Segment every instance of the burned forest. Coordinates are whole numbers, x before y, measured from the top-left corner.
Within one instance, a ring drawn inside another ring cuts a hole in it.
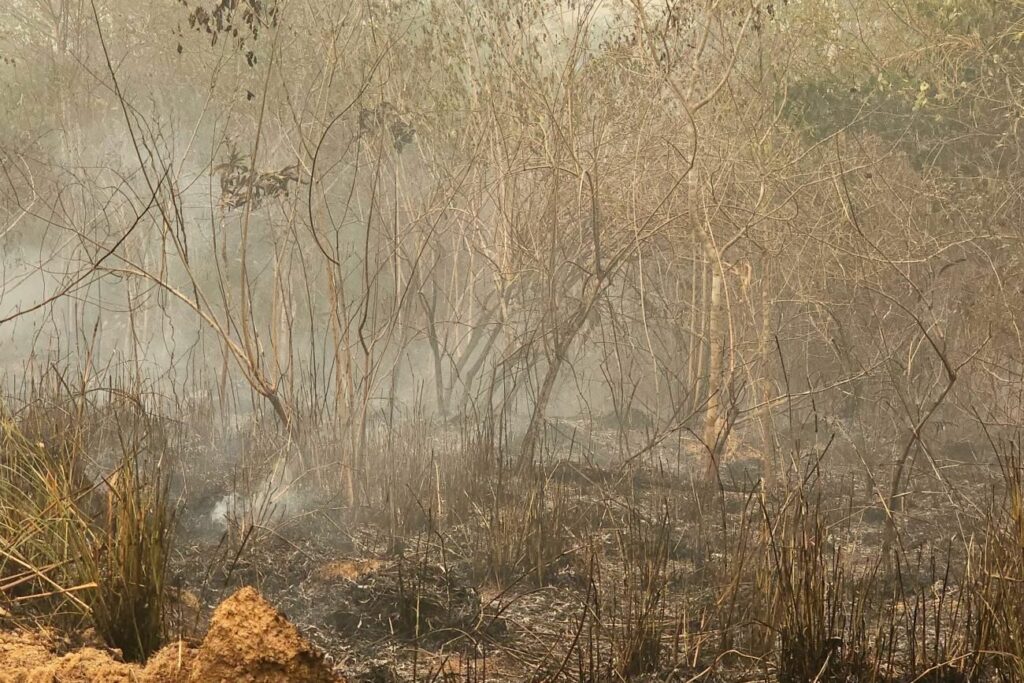
[[[7,0],[0,12],[0,682],[363,682],[1010,683],[1024,679],[1024,3],[1020,0]]]

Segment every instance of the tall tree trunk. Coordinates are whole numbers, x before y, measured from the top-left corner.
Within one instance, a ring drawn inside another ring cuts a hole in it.
[[[707,403],[702,431],[702,440],[708,452],[706,475],[708,479],[717,480],[720,455],[725,451],[725,442],[728,436],[727,403],[725,374],[723,365],[726,344],[725,335],[723,295],[724,279],[721,268],[712,252],[709,256],[711,263],[711,273],[710,294],[707,309],[708,324],[707,329],[709,351],[707,383]]]

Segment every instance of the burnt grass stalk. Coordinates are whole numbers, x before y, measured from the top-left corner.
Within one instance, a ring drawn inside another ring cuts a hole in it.
[[[69,632],[87,625],[128,660],[143,661],[171,637],[197,637],[204,616],[182,620],[184,585],[203,598],[191,607],[201,613],[233,586],[253,582],[328,648],[340,642],[356,643],[368,661],[352,665],[364,674],[388,666],[418,680],[543,680],[1012,681],[1024,679],[1024,485],[1021,440],[990,442],[992,469],[970,484],[986,494],[972,508],[950,494],[945,512],[958,526],[941,537],[914,519],[912,507],[897,516],[899,540],[889,558],[879,554],[885,535],[872,516],[878,497],[838,462],[827,477],[820,465],[779,482],[732,492],[706,485],[699,468],[657,466],[638,461],[600,466],[542,441],[535,466],[518,467],[488,425],[389,424],[368,433],[364,461],[378,464],[357,472],[359,505],[340,505],[343,478],[328,476],[349,441],[330,442],[341,431],[309,427],[319,441],[298,448],[269,416],[232,434],[177,406],[149,406],[143,393],[111,380],[104,391],[76,391],[61,377],[39,377],[0,414],[0,594],[4,625],[47,623]],[[333,558],[364,562],[331,590],[346,609],[307,592]],[[208,560],[201,570],[183,559],[191,554]],[[214,517],[213,504],[227,500],[221,521]],[[341,636],[323,636],[333,622]]]

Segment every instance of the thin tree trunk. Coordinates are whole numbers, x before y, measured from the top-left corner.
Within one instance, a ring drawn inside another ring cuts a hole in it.
[[[433,358],[434,371],[435,393],[438,413],[443,420],[447,420],[448,414],[447,400],[444,383],[443,360],[437,331],[436,316],[437,294],[435,289],[432,297],[432,301],[428,302],[426,295],[421,291],[420,296],[426,319],[426,331]]]
[[[724,338],[725,328],[723,321],[724,308],[722,300],[724,283],[722,269],[710,253],[711,275],[710,294],[707,310],[708,325],[707,329],[709,352],[707,380],[707,403],[701,439],[708,450],[708,458],[706,474],[709,479],[717,479],[720,456],[724,451],[728,433],[728,425],[725,417],[726,403],[726,390],[723,363],[726,343]]]
[[[770,462],[762,466],[762,475],[768,485],[773,487],[778,483],[782,465],[779,456],[772,411],[772,407],[769,402],[772,394],[772,383],[770,379],[772,328],[772,306],[769,294],[769,281],[770,267],[766,261],[765,271],[762,277],[761,288],[761,328],[759,336],[758,352],[761,363],[761,370],[758,382],[758,401],[762,404],[758,414],[763,444],[769,449]]]
[[[345,307],[345,293],[334,269],[328,266],[328,288],[331,310],[331,328],[334,346],[335,368],[335,390],[336,420],[346,431],[351,432],[353,422],[352,415],[352,393],[353,389],[351,356],[349,352],[350,346],[349,327],[341,322]],[[342,480],[349,506],[355,506],[354,457],[353,446],[350,442],[347,455],[342,464]]]
[[[535,457],[535,452],[540,435],[540,431],[543,427],[546,408],[550,400],[565,355],[557,344],[554,355],[550,360],[534,405],[527,431],[523,439],[520,456],[520,466],[522,470],[533,464]]]

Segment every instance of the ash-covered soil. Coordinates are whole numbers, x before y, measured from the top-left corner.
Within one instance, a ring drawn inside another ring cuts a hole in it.
[[[388,523],[370,511],[340,509],[331,497],[304,498],[302,508],[266,513],[265,524],[210,523],[210,498],[182,524],[192,535],[182,537],[172,569],[178,598],[177,622],[183,634],[203,633],[212,606],[239,586],[253,585],[316,645],[336,672],[356,681],[457,680],[576,680],[583,670],[598,680],[619,680],[626,665],[620,662],[643,599],[656,600],[644,622],[655,636],[628,679],[658,681],[773,680],[775,664],[769,656],[757,661],[728,650],[729,643],[739,645],[755,602],[744,595],[758,578],[748,545],[776,501],[760,498],[758,459],[748,454],[723,464],[723,491],[701,490],[693,475],[695,458],[670,461],[649,457],[621,466],[569,457],[546,466],[540,479],[545,500],[538,502],[509,491],[537,489],[532,483],[506,481],[504,491],[483,484],[478,498],[460,502],[450,495],[408,506],[421,512]],[[947,548],[951,530],[936,511],[953,505],[945,491],[919,489],[900,515],[902,553],[910,559],[897,576],[886,576],[878,561],[887,518],[857,466],[831,463],[826,477],[811,461],[792,471],[789,492],[802,485],[817,492],[812,499],[826,525],[818,558],[825,563],[839,557],[851,581],[868,576],[914,589],[937,582],[935,561]],[[750,562],[750,570],[736,571],[736,562]],[[533,504],[533,517],[519,516]],[[982,479],[969,485],[984,490]]]
[[[170,637],[175,641],[144,666],[126,664],[92,638],[64,639],[51,631],[7,633],[0,642],[0,661],[11,662],[7,680],[272,681],[348,680],[370,683],[408,681],[778,681],[777,641],[756,623],[778,574],[767,538],[796,491],[805,491],[804,515],[821,525],[799,561],[821,564],[843,596],[867,592],[884,597],[857,605],[871,619],[897,604],[885,596],[922,594],[941,582],[944,566],[958,562],[948,549],[963,542],[950,518],[970,528],[961,503],[966,496],[981,500],[990,484],[984,469],[973,463],[974,478],[961,477],[956,496],[936,485],[922,468],[911,476],[906,506],[899,511],[901,567],[893,574],[879,560],[887,517],[857,463],[831,459],[825,469],[815,457],[793,463],[777,501],[759,485],[761,458],[742,450],[721,465],[721,487],[702,481],[699,454],[678,446],[653,448],[626,463],[593,457],[601,436],[591,437],[589,453],[568,452],[527,475],[484,469],[453,457],[444,470],[426,456],[404,463],[405,490],[383,474],[379,493],[366,492],[364,506],[348,509],[320,485],[249,486],[247,496],[229,467],[188,471],[176,485],[181,501],[170,571]],[[859,680],[856,661],[833,665],[820,680]],[[884,681],[903,680],[898,661]]]

